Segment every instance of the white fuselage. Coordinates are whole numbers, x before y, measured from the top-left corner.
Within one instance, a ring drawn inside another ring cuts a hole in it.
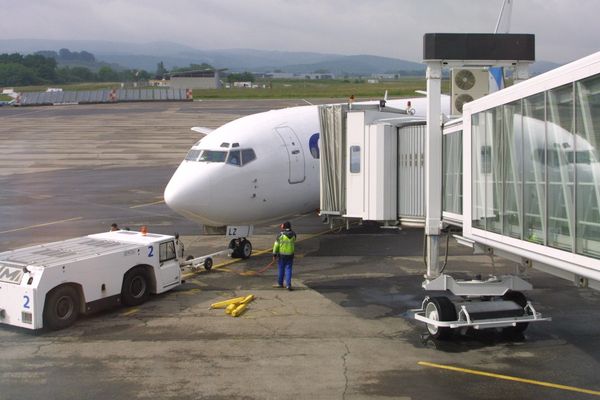
[[[183,161],[171,179],[165,190],[165,202],[174,210],[189,219],[206,225],[217,226],[237,224],[249,225],[263,222],[295,212],[309,211],[318,207],[319,191],[319,160],[311,155],[308,143],[310,136],[319,132],[319,123],[316,106],[305,106],[265,112],[240,118],[224,125],[202,139],[191,149],[222,151],[253,150],[257,158],[240,166],[232,163],[208,161]],[[228,147],[239,142],[239,147]],[[228,143],[227,147],[220,147],[224,143]],[[282,136],[288,140],[287,146]]]
[[[320,129],[319,125],[318,106],[302,106],[265,112],[243,117],[228,123],[213,131],[194,145],[169,182],[164,193],[165,201],[170,208],[187,218],[198,223],[210,226],[239,225],[252,225],[283,218],[292,214],[316,210],[319,206],[319,154],[318,141]],[[405,109],[409,100],[416,116],[425,116],[426,98],[387,101],[387,106]],[[444,103],[442,109],[447,113],[449,107]]]

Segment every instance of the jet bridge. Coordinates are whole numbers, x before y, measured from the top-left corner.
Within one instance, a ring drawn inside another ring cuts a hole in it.
[[[433,338],[446,338],[455,329],[501,328],[518,333],[523,332],[529,323],[550,320],[538,313],[521,291],[532,289],[531,284],[516,276],[491,276],[486,279],[459,281],[444,273],[439,261],[438,245],[443,223],[466,227],[465,231],[470,233],[471,184],[483,188],[478,196],[484,198],[494,191],[492,181],[474,184],[470,180],[471,157],[479,158],[485,175],[496,167],[490,157],[495,154],[497,164],[503,155],[493,145],[472,150],[467,126],[460,120],[448,122],[442,137],[442,125],[440,84],[442,67],[446,65],[475,67],[514,66],[516,81],[527,78],[527,65],[533,61],[533,35],[432,34],[425,37],[424,46],[427,65],[428,108],[426,118],[417,118],[406,115],[391,115],[382,106],[378,109],[353,109],[349,106],[324,106],[320,108],[322,148],[321,167],[321,214],[330,218],[373,220],[385,227],[408,225],[424,226],[427,237],[427,274],[423,286],[427,291],[446,292],[446,296],[426,296],[421,309],[413,310],[415,318],[426,323]],[[461,241],[492,255],[494,251],[478,244],[468,235],[462,235]],[[492,220],[494,207],[484,206],[479,218]],[[501,196],[507,193],[496,189],[496,193]],[[511,210],[510,221],[517,218]],[[471,125],[471,118],[463,119]],[[468,112],[470,103],[463,108]]]
[[[522,268],[535,268],[574,282],[578,286],[600,290],[600,139],[600,51],[549,72],[467,104],[464,108],[462,130],[463,152],[463,234],[456,239],[478,251],[494,254],[516,261]]]
[[[462,119],[443,128],[444,142],[462,143],[461,188],[447,186],[444,195],[455,200],[449,203],[457,205],[459,197],[462,206],[444,210],[443,216],[462,222],[462,234],[454,236],[460,243],[472,247],[475,253],[497,255],[517,263],[519,273],[532,268],[572,281],[575,285],[600,290],[600,142],[598,134],[600,123],[600,52],[579,60],[464,105]],[[469,326],[478,328],[507,326],[506,322],[513,321],[512,329],[521,333],[529,323],[546,320],[519,291],[528,289],[522,280],[513,281],[499,277],[456,284],[446,275],[434,276],[437,264],[428,265],[428,278],[422,286],[427,290],[445,290],[453,294],[447,297],[426,297],[420,310],[415,310],[415,318],[426,323],[432,335],[448,336],[451,329]],[[481,296],[501,301],[472,303],[464,300]],[[522,306],[524,313],[512,314],[510,302]],[[507,291],[499,297],[495,287],[500,287]],[[452,155],[445,152],[446,161]]]
[[[332,225],[334,220],[377,221],[383,228],[399,228],[403,226],[425,227],[425,136],[427,128],[425,119],[381,109],[352,109],[347,105],[320,106],[321,133],[321,215],[327,217]],[[482,329],[499,327],[522,333],[529,323],[550,320],[540,314],[520,291],[533,289],[531,285],[519,277],[509,276],[491,277],[487,279],[460,281],[441,273],[438,277],[424,281],[425,290],[452,293],[448,296],[424,298],[422,309],[413,310],[415,319],[425,322],[433,337],[442,339],[449,336],[451,330],[469,328]],[[451,212],[443,213],[449,224],[462,225],[461,207],[457,207],[457,199],[462,201],[462,187],[457,184],[463,172],[456,169],[463,164],[450,157],[454,162],[444,162],[444,185],[449,197],[442,202]],[[450,152],[461,148],[462,142],[456,139],[461,135],[462,119],[448,123],[445,140],[446,160]]]
[[[424,172],[424,146],[425,124],[424,118],[412,116],[404,110],[400,110],[387,107],[383,103],[378,107],[368,106],[330,105],[320,106],[319,110],[321,123],[321,215],[332,221],[337,218],[347,220],[370,220],[383,222],[384,226],[423,226],[424,222],[423,188]]]

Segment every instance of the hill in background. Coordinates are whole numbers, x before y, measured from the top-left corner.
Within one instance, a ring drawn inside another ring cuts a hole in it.
[[[94,72],[98,72],[103,67],[109,67],[117,72],[126,69],[118,64],[109,64],[109,63],[96,60],[95,56],[89,52],[83,50],[79,52],[76,51],[72,52],[68,49],[62,47],[58,52],[51,50],[45,50],[34,52],[37,54],[54,59],[59,67],[68,67],[73,68],[80,67],[87,68]]]
[[[232,72],[250,71],[255,72],[268,72],[277,71],[293,73],[309,73],[317,71],[325,71],[339,76],[350,75],[392,74],[409,75],[423,75],[425,68],[423,63],[369,55],[358,55],[348,56],[307,52],[268,51],[247,49],[201,50],[175,43],[165,42],[156,42],[140,44],[121,42],[65,40],[18,39],[0,39],[0,53],[34,53],[40,51],[57,51],[67,48],[74,52],[94,53],[97,64],[109,65],[114,69],[124,68],[135,69],[143,69],[150,72],[156,71],[157,64],[162,61],[167,69],[195,64],[207,63],[217,68],[227,68]],[[540,74],[560,65],[555,63],[540,61],[534,64],[531,70],[533,74]],[[96,69],[100,66],[78,65]],[[74,65],[76,64],[64,64],[58,59],[60,65]]]

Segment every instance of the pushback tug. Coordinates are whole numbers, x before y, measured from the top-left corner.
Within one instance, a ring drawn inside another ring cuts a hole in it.
[[[178,251],[174,236],[148,233],[144,229],[140,232],[123,230],[102,233],[19,249],[0,253],[0,323],[31,329],[47,328],[54,329],[66,328],[74,323],[80,314],[88,314],[112,305],[136,306],[145,302],[151,294],[159,294],[170,290],[182,284],[182,271],[185,267],[196,268],[203,266],[208,270],[212,267],[212,258],[215,254],[185,261]]]

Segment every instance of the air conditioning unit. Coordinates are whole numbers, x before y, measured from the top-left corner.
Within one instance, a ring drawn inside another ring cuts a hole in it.
[[[455,115],[462,114],[464,104],[487,95],[489,92],[489,74],[487,69],[464,68],[452,69],[452,114]]]

